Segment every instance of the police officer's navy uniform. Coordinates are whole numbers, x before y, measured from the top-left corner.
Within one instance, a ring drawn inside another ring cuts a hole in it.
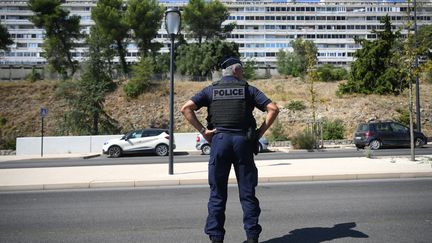
[[[257,127],[252,112],[255,107],[263,111],[271,101],[260,90],[233,76],[225,76],[220,80],[205,88],[190,99],[199,107],[208,107],[207,128],[216,130],[211,142],[211,150],[208,171],[209,175],[210,195],[208,206],[208,216],[204,232],[209,235],[212,240],[222,241],[224,237],[225,208],[227,199],[227,186],[230,169],[233,163],[238,183],[240,200],[244,214],[243,219],[245,231],[248,239],[258,239],[262,229],[258,222],[260,211],[259,202],[255,195],[255,190],[258,180],[258,175],[253,156],[253,142],[247,140],[246,134],[249,127]]]

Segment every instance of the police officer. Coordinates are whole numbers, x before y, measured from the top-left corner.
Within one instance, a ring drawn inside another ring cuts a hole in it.
[[[227,198],[227,187],[231,164],[233,164],[238,184],[240,200],[244,214],[243,221],[248,243],[257,242],[262,229],[258,222],[260,211],[259,202],[255,195],[255,188],[258,182],[258,174],[253,154],[258,142],[258,138],[262,136],[277,117],[279,110],[277,106],[259,90],[243,80],[242,69],[242,64],[238,58],[232,57],[227,57],[221,60],[222,79],[205,88],[185,103],[181,110],[186,119],[202,134],[205,139],[211,143],[211,150],[208,171],[208,179],[210,187],[210,196],[208,204],[208,215],[205,227],[205,233],[209,235],[211,242],[223,242],[225,233],[224,225],[225,219],[225,209]],[[252,112],[255,107],[266,113],[266,118],[262,125],[257,130],[255,120]],[[203,126],[194,112],[202,107],[208,107],[207,127]]]

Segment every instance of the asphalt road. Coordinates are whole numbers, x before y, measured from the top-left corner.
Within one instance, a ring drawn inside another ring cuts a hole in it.
[[[205,221],[208,192],[207,187],[174,187],[166,188],[99,190],[82,190],[0,193],[0,242],[144,242],[148,243],[209,242],[207,237],[203,233],[203,225]],[[256,189],[261,202],[262,213],[260,221],[263,227],[263,232],[260,239],[263,243],[289,243],[348,242],[432,242],[432,179],[406,179],[398,180],[343,181],[275,184],[263,184]],[[238,243],[244,240],[241,209],[238,200],[236,187],[232,186],[229,190],[230,197],[227,204],[226,243]]]
[[[0,169],[23,168],[52,167],[86,166],[109,165],[140,164],[168,163],[168,157],[163,157],[150,155],[139,155],[127,156],[114,159],[113,158],[109,158],[105,155],[89,159],[77,158],[67,158],[51,159],[42,158],[0,162]],[[275,152],[267,152],[258,154],[255,158],[257,160],[272,160],[295,159],[322,158],[364,157],[365,157],[365,151],[352,148],[347,148],[345,149],[337,149],[317,150],[309,152],[305,151]],[[175,153],[174,159],[174,163],[208,162],[208,156],[195,154],[189,154],[185,152]],[[410,156],[410,149],[404,148],[399,149],[384,149],[372,151],[373,156]],[[432,145],[427,145],[426,147],[415,150],[417,155],[432,155]]]

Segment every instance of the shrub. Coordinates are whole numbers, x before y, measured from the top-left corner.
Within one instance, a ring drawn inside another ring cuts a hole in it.
[[[16,140],[15,136],[10,136],[10,135],[8,136],[0,137],[0,149],[11,150],[16,150]]]
[[[32,71],[32,72],[27,75],[26,75],[25,79],[31,82],[35,82],[43,79],[42,74],[40,74],[33,66]]]
[[[402,108],[400,108],[396,109],[396,110],[399,114],[397,118],[395,120],[399,122],[404,125],[409,126],[410,122],[410,118],[409,111],[401,109]]]
[[[347,79],[348,75],[348,74],[347,70],[343,68],[335,67],[334,66],[329,64],[325,64],[325,65],[318,67],[317,71],[318,77],[319,80],[325,82],[342,80]]]
[[[277,119],[272,126],[270,130],[270,134],[269,139],[272,141],[284,141],[288,140],[288,136],[285,133],[283,128],[282,123],[280,123]]]
[[[330,119],[325,118],[322,120],[323,132],[323,139],[325,140],[342,139],[344,138],[344,134],[345,128],[343,124],[342,120],[338,119],[334,120],[330,120]]]
[[[0,117],[0,128],[1,128],[7,123],[7,119],[5,117],[1,116]]]
[[[364,156],[367,158],[371,159],[373,156],[373,151],[369,148],[371,147],[366,147],[364,151]]]
[[[127,96],[131,98],[135,98],[144,92],[150,85],[150,77],[153,71],[153,62],[150,58],[146,58],[142,57],[140,61],[137,65],[133,66],[133,73],[132,77],[129,81],[123,88]]]
[[[146,84],[145,86],[145,82],[141,82],[140,80],[136,79],[131,79],[123,88],[123,89],[127,96],[131,98],[135,98],[140,95],[144,91],[147,86]]]
[[[315,138],[314,137],[312,133],[306,131],[297,135],[292,138],[291,143],[294,149],[305,149],[310,150],[314,148],[316,144]]]
[[[249,60],[245,62],[243,66],[243,77],[247,80],[252,80],[256,79],[257,76],[255,71],[256,67],[256,63],[254,61],[250,60]]]
[[[424,79],[426,82],[427,83],[432,84],[432,71],[427,71],[429,72],[425,72],[424,75]]]
[[[302,101],[292,100],[294,101],[290,101],[288,105],[286,105],[286,109],[287,108],[292,111],[301,111],[306,109],[306,107],[303,101]]]

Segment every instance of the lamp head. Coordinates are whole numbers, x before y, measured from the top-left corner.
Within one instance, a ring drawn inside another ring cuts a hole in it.
[[[175,8],[170,8],[165,11],[165,25],[168,35],[176,35],[179,33],[181,24],[181,15],[179,10]]]

